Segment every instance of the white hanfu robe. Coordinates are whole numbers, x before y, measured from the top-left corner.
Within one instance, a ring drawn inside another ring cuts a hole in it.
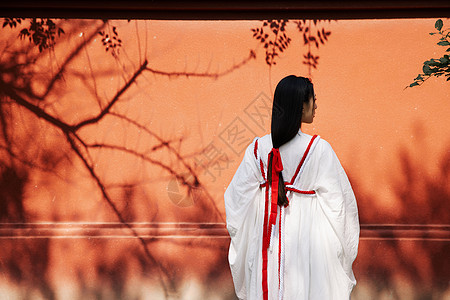
[[[279,148],[283,169],[282,174],[285,182],[292,181],[291,190],[287,190],[289,205],[285,207],[277,206],[277,220],[271,232],[270,245],[267,250],[267,287],[266,299],[304,299],[331,300],[348,299],[356,282],[352,269],[352,264],[357,254],[360,228],[356,200],[348,179],[335,153],[329,143],[317,136],[311,143],[312,137],[300,131],[293,139]],[[246,150],[244,157],[224,195],[225,201],[227,228],[231,238],[231,242],[228,257],[236,293],[240,299],[263,299],[263,240],[266,195],[265,190],[271,188],[266,182],[268,155],[273,148],[270,134],[260,138],[255,138]],[[309,150],[295,178],[293,177],[309,144]],[[292,190],[313,191],[309,194],[303,194]]]

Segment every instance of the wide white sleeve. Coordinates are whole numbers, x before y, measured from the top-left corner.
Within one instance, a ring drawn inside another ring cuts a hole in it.
[[[356,283],[352,270],[352,264],[356,257],[358,248],[360,230],[358,212],[356,200],[349,180],[335,153],[327,141],[321,140],[320,155],[318,162],[317,177],[315,181],[315,191],[323,210],[336,234],[343,249],[343,256],[339,257],[343,268],[350,280]]]
[[[261,196],[260,181],[262,177],[258,168],[259,164],[254,155],[254,147],[255,139],[247,148],[242,161],[235,174],[224,195],[226,215],[227,228],[231,238],[229,253],[228,257],[236,293],[240,299],[246,299],[248,295],[253,294],[254,291],[250,291],[250,282],[254,280],[256,271],[254,267],[258,245],[261,228],[260,223],[262,223],[261,214],[261,204],[258,200]]]

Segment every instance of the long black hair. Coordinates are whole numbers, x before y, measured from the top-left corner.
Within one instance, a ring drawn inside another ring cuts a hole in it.
[[[272,112],[271,133],[273,148],[278,148],[292,139],[298,132],[301,126],[303,107],[303,102],[309,102],[309,100],[314,94],[313,85],[308,78],[300,77],[293,75],[289,75],[281,80],[276,87],[274,95]],[[280,173],[278,192],[278,205],[286,205],[288,202],[286,195],[282,173]],[[268,177],[269,185],[271,184],[272,178],[271,174],[273,155],[269,156]]]

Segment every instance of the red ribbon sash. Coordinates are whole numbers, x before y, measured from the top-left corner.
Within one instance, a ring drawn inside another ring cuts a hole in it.
[[[278,147],[272,149],[268,156],[273,155],[272,160],[272,169],[267,171],[267,173],[272,172],[271,193],[270,214],[268,209],[269,203],[269,188],[267,180],[264,184],[261,184],[261,187],[266,187],[265,194],[264,224],[262,246],[262,285],[263,299],[268,300],[268,276],[267,272],[268,258],[268,249],[270,245],[270,241],[273,227],[276,224],[277,214],[278,190],[280,173],[283,169],[283,165]],[[301,166],[302,166],[317,135],[314,135],[310,141],[308,146],[298,166],[294,175],[288,185],[292,185],[300,170]],[[278,265],[279,272],[278,276],[280,286],[281,241],[281,225],[280,223],[279,242]],[[286,187],[286,190],[303,194],[315,194],[315,191],[303,191],[296,189],[293,187]],[[260,166],[263,179],[266,180],[262,159],[260,159]],[[257,140],[254,148],[255,158],[257,158]],[[287,181],[282,184],[287,184]]]
[[[271,173],[272,171],[271,194],[271,205],[269,221],[269,233],[268,235],[270,240],[272,230],[272,226],[276,225],[277,211],[278,194],[279,178],[280,173],[283,169],[283,166],[279,150],[278,148],[273,148],[269,155],[273,154],[272,163],[272,168]]]

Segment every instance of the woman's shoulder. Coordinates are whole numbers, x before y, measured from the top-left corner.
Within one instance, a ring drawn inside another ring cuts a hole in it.
[[[264,135],[260,137],[258,137],[258,140],[265,144],[270,144],[271,146],[272,142],[271,135],[270,133],[265,135]]]
[[[271,139],[270,134],[268,134],[260,137],[258,136],[254,137],[250,143],[247,147],[245,151],[245,155],[243,156],[248,156],[248,157],[252,156],[259,157],[258,153],[260,153],[264,150],[270,147],[271,149]]]
[[[300,131],[298,135],[303,141],[307,141],[308,143],[312,141],[316,144],[315,147],[324,148],[331,148],[331,145],[324,139],[319,135],[317,134],[311,135]],[[314,142],[313,140],[314,138]]]
[[[322,149],[327,150],[332,150],[332,146],[331,145],[328,141],[321,137],[320,138],[318,141],[318,147],[319,145]]]
[[[331,145],[327,140],[316,134],[314,135],[306,134],[308,133],[299,132],[299,136],[304,140],[302,141],[312,141],[311,146],[315,149],[311,152],[316,155],[329,154],[334,153],[334,151]]]
[[[333,148],[329,142],[323,138],[320,137],[320,139],[318,139],[317,144],[314,151],[314,156],[315,156],[320,160],[325,159],[329,159],[337,156]]]
[[[261,148],[265,148],[272,147],[272,143],[271,136],[270,134],[267,134],[260,137],[259,136],[255,137],[250,145],[251,146],[253,145],[259,149]]]
[[[261,153],[270,147],[271,143],[271,139],[270,134],[266,134],[266,135],[259,137],[260,136],[256,136],[250,144],[249,147],[250,148],[254,151],[255,157],[260,157]],[[258,154],[259,152],[259,156]]]

